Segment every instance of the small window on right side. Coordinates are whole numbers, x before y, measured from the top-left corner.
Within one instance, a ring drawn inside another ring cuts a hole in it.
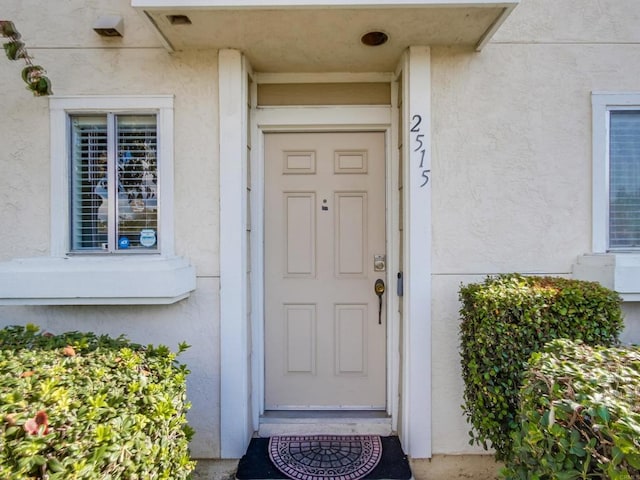
[[[594,92],[592,96],[593,120],[593,253],[608,253],[640,252],[640,92],[624,93]]]

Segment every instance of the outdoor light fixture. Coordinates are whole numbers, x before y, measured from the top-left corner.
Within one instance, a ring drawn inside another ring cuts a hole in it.
[[[384,44],[388,41],[389,37],[385,32],[381,31],[371,31],[364,34],[361,38],[361,43],[367,46],[379,46]]]
[[[122,16],[116,15],[106,15],[98,18],[96,22],[94,23],[93,28],[95,32],[102,36],[109,37],[122,37],[124,33],[124,21]]]
[[[177,15],[167,15],[167,19],[168,19],[171,25],[188,25],[192,24],[191,20],[190,19],[187,15],[175,14]]]

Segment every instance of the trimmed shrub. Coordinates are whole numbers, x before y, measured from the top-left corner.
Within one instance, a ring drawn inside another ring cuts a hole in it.
[[[569,480],[595,478],[618,480],[640,479],[640,348],[592,348],[566,340],[557,340],[548,344],[545,353],[534,353],[521,393],[521,427],[514,435],[514,453],[502,473],[509,480],[540,479],[544,478]]]
[[[462,373],[465,385],[463,410],[472,426],[470,444],[477,443],[486,449],[493,446],[497,460],[508,459],[511,448],[511,432],[517,429],[518,395],[528,360],[533,352],[540,351],[547,342],[557,338],[579,339],[590,345],[614,345],[623,326],[619,295],[595,283],[552,277],[536,277],[509,274],[486,278],[483,283],[461,286],[459,293],[461,322],[460,331]]]
[[[0,330],[0,478],[8,480],[43,479],[87,480],[104,479],[187,479],[196,464],[189,459],[188,442],[192,433],[186,422],[186,383],[187,369],[176,362],[176,355],[163,346],[145,347],[129,342],[123,337],[113,338],[86,333],[71,332],[59,335],[40,333],[38,327],[30,325],[26,327],[10,327]],[[182,343],[179,353],[188,347]]]

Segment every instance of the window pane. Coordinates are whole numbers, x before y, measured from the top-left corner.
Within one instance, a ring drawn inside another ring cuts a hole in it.
[[[621,111],[611,111],[610,122],[610,201],[609,230],[609,244],[611,249],[625,249],[640,248],[640,111]]]
[[[122,250],[142,249],[147,250],[156,250],[158,234],[157,185],[157,161],[156,157],[157,143],[156,115],[117,115],[116,120],[116,130],[117,142],[116,153],[118,161],[117,176],[118,181],[117,224],[116,238],[118,242],[117,249]]]
[[[71,180],[72,184],[71,203],[71,246],[73,250],[104,250],[107,240],[107,116],[74,116],[71,120],[72,125],[71,132],[72,151]]]

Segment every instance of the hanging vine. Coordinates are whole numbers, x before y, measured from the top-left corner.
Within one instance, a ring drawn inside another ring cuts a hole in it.
[[[11,60],[23,59],[26,64],[22,71],[22,79],[27,84],[26,88],[32,92],[36,96],[46,96],[52,94],[50,79],[46,76],[46,72],[41,66],[33,64],[25,45],[21,40],[21,35],[16,28],[12,21],[0,20],[0,35],[10,40],[3,45],[6,55]]]

